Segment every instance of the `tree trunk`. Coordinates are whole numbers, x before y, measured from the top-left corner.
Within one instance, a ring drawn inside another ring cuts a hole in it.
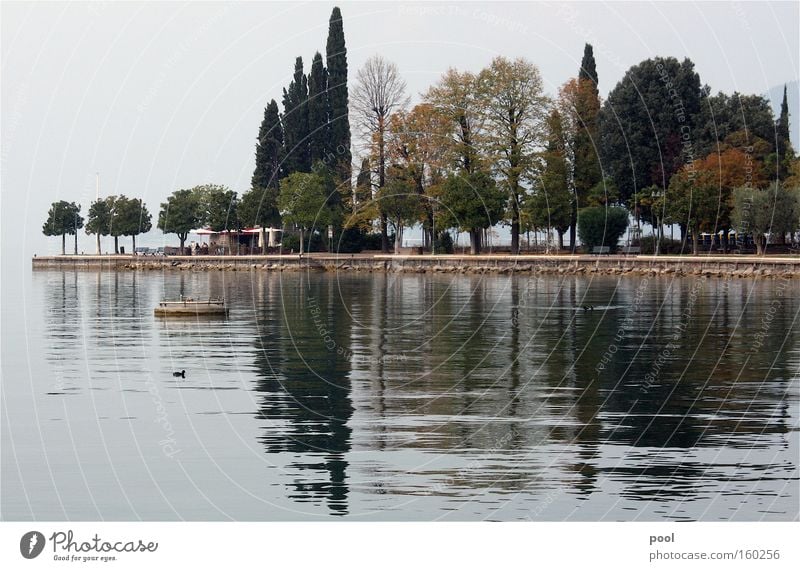
[[[692,237],[693,255],[698,255],[699,253],[699,231],[693,229],[692,233]]]
[[[383,254],[389,252],[388,230],[388,223],[386,215],[381,215],[381,246]]]
[[[397,256],[401,253],[402,233],[402,227],[399,221],[396,225],[395,229],[396,235],[395,233],[394,252]]]
[[[762,234],[755,239],[757,250],[757,255],[765,255],[767,251],[768,241],[766,235]]]
[[[474,229],[469,232],[470,238],[470,254],[476,255],[481,253],[481,237],[483,230],[481,229]]]
[[[96,254],[99,255],[101,254],[101,241],[100,234],[101,233],[97,232],[96,237]]]
[[[572,212],[570,226],[569,230],[570,234],[571,253],[574,254],[576,253],[576,244],[577,238],[576,234],[577,218],[577,203],[573,203],[572,208]]]
[[[132,247],[131,254],[134,255],[136,254],[136,235],[132,235]]]
[[[61,254],[64,255],[65,255],[65,239],[66,233],[62,234],[62,243]]]
[[[180,250],[179,255],[184,255],[184,249],[185,245],[186,235],[179,235]],[[115,239],[115,249],[116,247],[116,237]]]
[[[304,230],[302,227],[300,230],[300,239],[299,254],[302,255],[304,250]]]
[[[262,255],[266,254],[267,250],[267,244],[266,233],[265,229],[262,225],[259,230],[259,236],[261,251]]]
[[[78,252],[77,237],[78,233],[76,228],[76,230],[74,236],[74,253],[76,256]]]
[[[118,236],[115,235],[114,238],[114,250],[115,254],[119,254],[118,240]]]
[[[515,211],[513,215],[511,227],[511,252],[513,256],[519,254],[519,247],[520,229],[519,216],[515,206]]]
[[[564,248],[564,233],[559,231],[557,231],[558,237],[558,246],[559,252],[563,250]]]

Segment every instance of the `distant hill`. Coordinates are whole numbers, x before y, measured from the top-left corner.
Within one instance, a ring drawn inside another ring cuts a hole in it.
[[[798,81],[794,80],[786,83],[787,91],[787,97],[789,108],[790,130],[790,136],[793,148],[797,151],[800,149],[800,95],[798,87]],[[778,85],[771,88],[764,96],[771,101],[772,107],[774,111],[776,120],[780,112],[780,106],[782,101],[784,85]]]

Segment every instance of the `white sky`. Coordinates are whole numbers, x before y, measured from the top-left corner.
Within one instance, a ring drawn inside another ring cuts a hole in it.
[[[34,253],[55,253],[61,241],[40,235],[49,203],[59,199],[79,201],[86,211],[94,196],[95,172],[101,172],[101,193],[143,197],[155,219],[159,203],[174,190],[204,183],[225,184],[241,193],[248,188],[253,169],[255,139],[265,104],[273,97],[280,102],[281,88],[290,81],[295,56],[303,55],[307,71],[315,50],[324,53],[329,15],[335,3],[317,2],[300,4],[236,3],[2,4],[2,147],[1,162],[3,258],[26,259]],[[773,86],[798,79],[798,2],[770,3],[500,3],[341,3],[352,83],[357,68],[372,54],[379,53],[397,63],[415,99],[449,67],[478,70],[497,55],[526,57],[538,65],[550,93],[576,73],[586,40],[594,44],[602,96],[606,94],[630,66],[655,55],[692,58],[701,77],[715,91],[765,94]],[[93,238],[81,235],[79,248],[93,251]],[[162,240],[160,232],[152,232],[149,242]]]

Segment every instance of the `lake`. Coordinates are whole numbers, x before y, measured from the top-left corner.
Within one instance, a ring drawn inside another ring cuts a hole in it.
[[[4,520],[339,520],[750,521],[798,520],[798,372],[800,368],[800,285],[797,281],[694,278],[317,273],[26,271],[15,282],[4,280],[2,331],[2,481],[0,517]],[[165,319],[152,316],[158,300],[223,295],[231,309],[228,319]],[[185,369],[185,380],[171,374]]]

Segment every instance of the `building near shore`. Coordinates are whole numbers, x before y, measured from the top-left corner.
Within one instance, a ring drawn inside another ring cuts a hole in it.
[[[195,229],[189,234],[198,237],[190,245],[194,248],[194,244],[203,249],[208,248],[208,254],[223,254],[235,252],[243,247],[250,249],[257,248],[263,252],[265,248],[279,247],[282,232],[281,228],[264,227],[263,232],[266,239],[266,244],[262,244],[262,229],[258,226],[238,230],[232,230],[215,231],[208,228]]]

